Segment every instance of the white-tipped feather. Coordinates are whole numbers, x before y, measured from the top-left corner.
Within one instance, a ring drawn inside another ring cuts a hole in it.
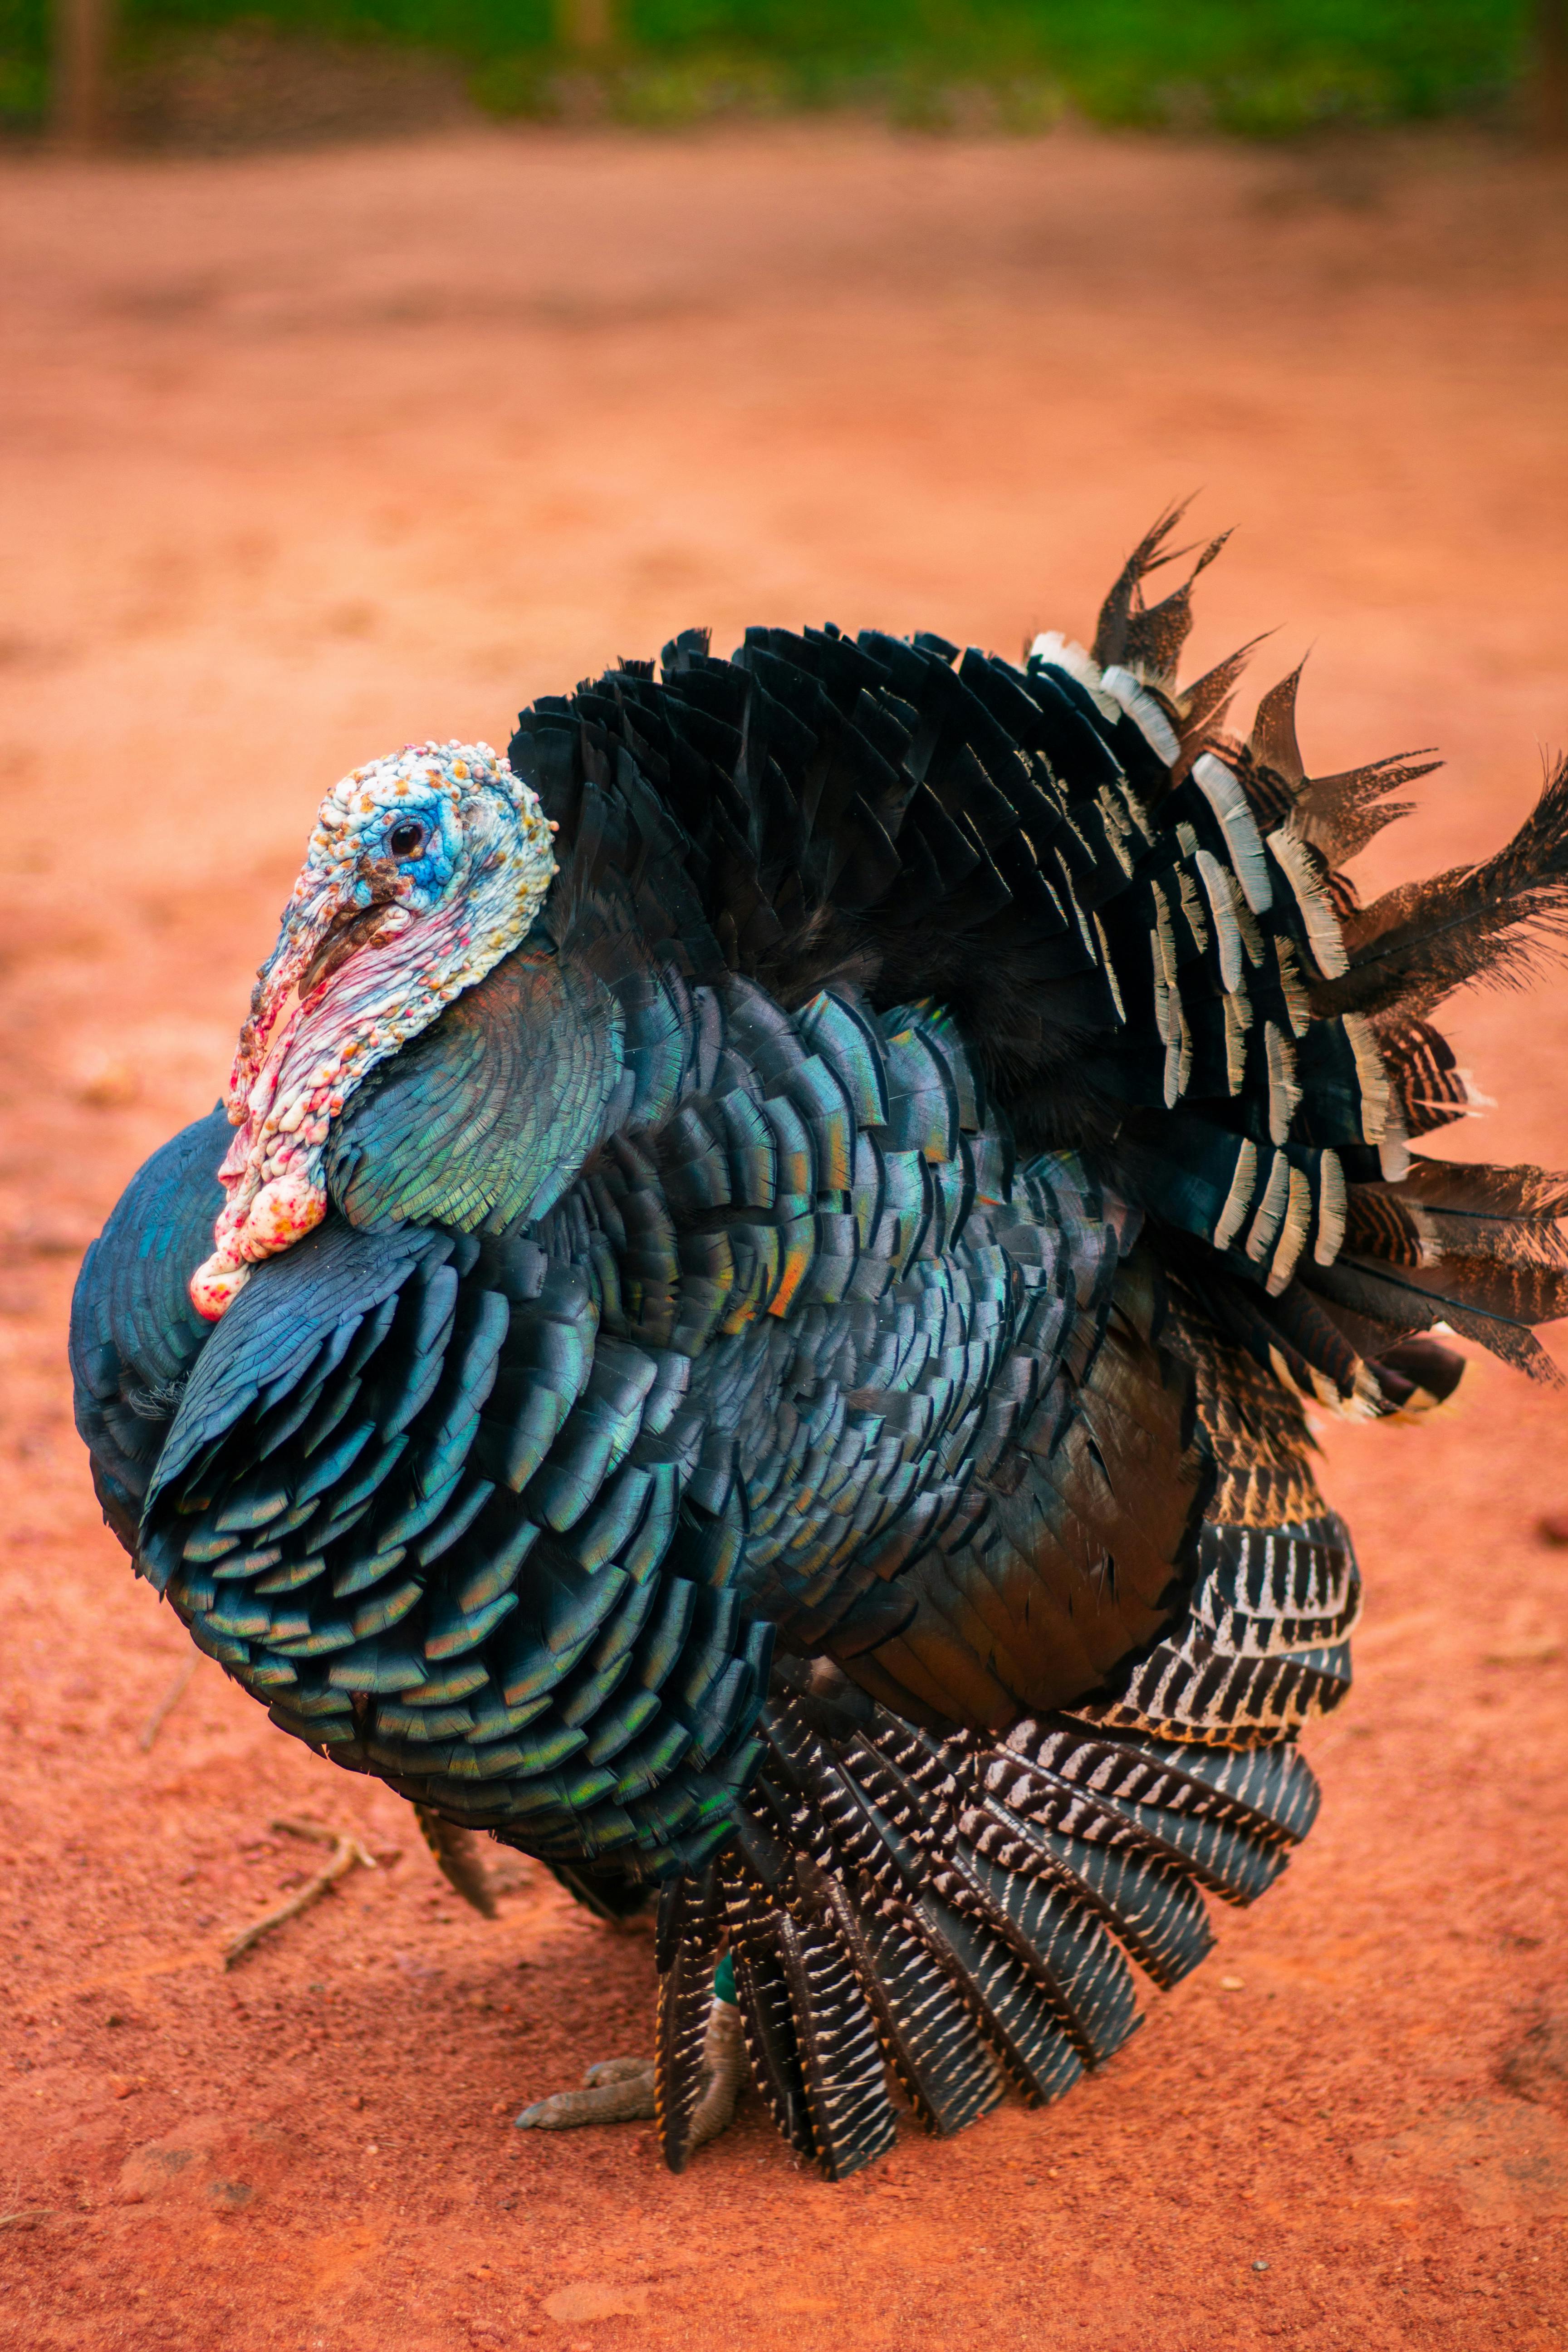
[[[1091,959],[1096,961],[1096,943],[1075,890],[1070,871],[1059,850],[1054,850],[1055,856],[1068,905],[1075,919],[1085,947]]]
[[[1197,886],[1184,866],[1177,869],[1177,876],[1181,909],[1199,954],[1206,952],[1210,940],[1209,927],[1205,916],[1203,903]]]
[[[1323,881],[1314,869],[1307,845],[1288,824],[1270,834],[1268,845],[1289,882],[1301,913],[1315,961],[1325,979],[1342,976],[1349,968],[1340,923]]]
[[[1300,1376],[1290,1364],[1279,1346],[1271,1344],[1269,1348],[1269,1361],[1275,1379],[1289,1392],[1294,1394],[1310,1405],[1321,1403],[1325,1401],[1319,1391],[1326,1385],[1322,1375],[1310,1364],[1304,1366],[1310,1386],[1304,1386]]]
[[[1311,1188],[1306,1171],[1291,1163],[1289,1170],[1288,1200],[1280,1234],[1274,1254],[1266,1285],[1268,1295],[1278,1297],[1289,1286],[1308,1236],[1311,1220]]]
[[[1334,1262],[1343,1243],[1347,1213],[1347,1193],[1342,1164],[1337,1153],[1331,1150],[1322,1150],[1319,1172],[1318,1228],[1313,1252],[1315,1263],[1326,1265]]]
[[[1168,991],[1168,1023],[1163,1090],[1166,1109],[1173,1108],[1184,1094],[1190,1080],[1193,1059],[1193,1047],[1179,988],[1173,983]]]
[[[1184,1027],[1177,998],[1173,998],[1169,1033],[1166,1043],[1163,1077],[1163,1097],[1165,1109],[1173,1109],[1181,1097]]]
[[[1272,1250],[1289,1202],[1290,1165],[1283,1153],[1276,1150],[1264,1194],[1245,1243],[1246,1255],[1259,1264]]]
[[[1171,1035],[1171,992],[1158,929],[1152,929],[1150,935],[1152,991],[1156,1027],[1162,1043],[1168,1047]]]
[[[1104,689],[1100,669],[1082,645],[1054,630],[1037,636],[1030,647],[1030,658],[1062,669],[1086,689],[1104,716],[1113,721],[1122,715],[1121,704]]]
[[[1222,997],[1225,1034],[1228,1093],[1233,1097],[1240,1094],[1245,1081],[1247,1055],[1246,1039],[1251,1022],[1251,1007],[1244,992]]]
[[[1109,786],[1101,786],[1097,795],[1097,804],[1101,814],[1106,838],[1124,874],[1131,877],[1134,869],[1134,859],[1127,845],[1132,840],[1134,829],[1123,805]]]
[[[1419,1262],[1423,1268],[1431,1269],[1442,1263],[1445,1254],[1443,1238],[1432,1215],[1415,1202],[1406,1202],[1402,1205],[1415,1232],[1420,1254]]]
[[[1238,1142],[1237,1154],[1229,1192],[1214,1234],[1214,1247],[1222,1252],[1230,1247],[1242,1225],[1252,1202],[1258,1165],[1258,1149],[1250,1140],[1242,1138]]]
[[[1127,1015],[1117,975],[1103,925],[1098,912],[1092,914],[1093,926],[1100,948],[1101,965],[1111,996],[1119,1024],[1125,1027]]]
[[[1310,1006],[1306,986],[1291,943],[1277,932],[1274,940],[1280,985],[1294,1035],[1299,1038],[1304,1035],[1311,1022]]]
[[[1332,1418],[1351,1422],[1362,1422],[1383,1416],[1384,1409],[1380,1391],[1363,1364],[1357,1367],[1351,1394],[1342,1395],[1329,1378],[1316,1367],[1307,1365],[1311,1386],[1304,1390],[1278,1348],[1270,1348],[1270,1362],[1276,1377],[1285,1388],[1302,1397],[1308,1404],[1316,1404]]]
[[[1178,982],[1178,967],[1174,935],[1169,903],[1163,887],[1152,879],[1150,885],[1155,909],[1158,950],[1168,987],[1174,989]]]
[[[1264,1030],[1269,1103],[1269,1130],[1271,1142],[1277,1146],[1285,1144],[1292,1118],[1302,1099],[1297,1071],[1297,1060],[1294,1049],[1275,1023],[1268,1021]]]
[[[1192,773],[1219,822],[1236,874],[1250,908],[1256,915],[1267,911],[1272,904],[1272,888],[1262,839],[1239,780],[1211,753],[1204,752],[1195,761]]]
[[[1180,740],[1157,700],[1133,674],[1121,666],[1110,666],[1102,672],[1102,686],[1140,729],[1149,745],[1167,766],[1174,766],[1181,753]]]
[[[1194,858],[1214,919],[1223,987],[1232,994],[1241,987],[1242,937],[1237,920],[1229,877],[1217,859],[1209,851],[1198,848]]]
[[[1384,1181],[1393,1183],[1402,1182],[1409,1171],[1411,1156],[1403,1136],[1394,1135],[1385,1138],[1378,1146],[1381,1176]]]
[[[1485,1095],[1478,1087],[1471,1072],[1462,1067],[1457,1067],[1449,1074],[1462,1089],[1463,1098],[1460,1102],[1407,1092],[1405,1101],[1411,1109],[1433,1109],[1447,1116],[1479,1117],[1497,1108],[1496,1098]]]
[[[1235,875],[1227,873],[1233,908],[1246,954],[1255,971],[1263,967],[1267,956],[1263,935]]]
[[[1373,1026],[1365,1016],[1348,1013],[1342,1017],[1342,1029],[1352,1047],[1361,1097],[1361,1123],[1363,1139],[1369,1144],[1380,1144],[1388,1131],[1390,1092],[1388,1078]]]
[[[1123,776],[1118,782],[1115,788],[1125,809],[1131,826],[1141,835],[1145,844],[1152,845],[1155,838],[1155,829],[1139,795]]]

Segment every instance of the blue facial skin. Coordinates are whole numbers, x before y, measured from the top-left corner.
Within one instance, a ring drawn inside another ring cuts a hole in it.
[[[341,906],[363,910],[384,895],[384,868],[393,867],[404,887],[398,897],[413,915],[426,916],[442,904],[467,860],[470,885],[500,865],[507,852],[500,839],[481,856],[476,856],[476,843],[464,833],[459,803],[451,789],[422,789],[416,784],[392,802],[353,820],[348,833],[338,836],[331,865]],[[417,828],[422,838],[416,849],[395,847],[395,837],[406,828]],[[342,878],[346,866],[352,878]]]
[[[415,912],[428,913],[441,899],[455,875],[462,835],[456,814],[447,795],[433,794],[418,799],[412,797],[379,813],[366,834],[362,853],[368,860],[393,863],[410,886],[406,902]],[[418,855],[399,854],[393,846],[393,836],[407,826],[418,826],[425,839]],[[372,887],[368,878],[361,876],[353,887],[353,903],[362,906],[372,904]]]

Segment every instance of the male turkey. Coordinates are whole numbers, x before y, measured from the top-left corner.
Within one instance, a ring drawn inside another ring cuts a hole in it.
[[[1472,1099],[1429,1013],[1458,982],[1506,971],[1568,910],[1568,770],[1500,856],[1362,906],[1342,871],[1424,767],[1391,762],[1311,780],[1296,747],[1293,675],[1265,697],[1247,741],[1223,731],[1240,656],[1178,688],[1191,581],[1151,606],[1142,583],[1168,554],[1168,516],[1131,556],[1102,611],[1093,650],[1042,636],[1021,668],[935,638],[755,629],[728,662],[698,634],[523,713],[507,763],[481,746],[424,744],[356,772],[329,794],[242,1036],[228,1099],[140,1171],[83,1265],[71,1327],[79,1420],[108,1521],[202,1648],[319,1754],[535,1856],[610,1916],[658,1889],[657,2114],[674,2169],[693,2146],[710,2016],[741,2020],[752,2072],[786,2139],[835,2178],[890,2145],[889,2074],[925,2125],[952,2133],[1014,2090],[1044,2101],[1114,2053],[1138,2022],[1129,1958],[1169,1986],[1211,1943],[1201,1889],[1246,1904],[1271,1883],[1319,1801],[1297,1735],[1345,1695],[1359,1584],[1347,1533],[1313,1485],[1307,1411],[1407,1416],[1450,1393],[1461,1362],[1427,1334],[1445,1326],[1548,1378],[1531,1324],[1568,1311],[1562,1179],[1411,1154]],[[569,2119],[638,2103],[637,2082],[565,2098]]]

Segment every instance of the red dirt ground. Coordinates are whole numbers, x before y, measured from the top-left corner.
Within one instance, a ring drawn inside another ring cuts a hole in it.
[[[1542,742],[1567,737],[1568,179],[1561,170],[1451,140],[1284,157],[1059,136],[1037,145],[929,144],[844,129],[787,129],[685,143],[476,133],[416,145],[232,163],[0,163],[0,470],[13,526],[0,589],[4,1142],[0,1147],[4,1961],[14,1990],[0,2078],[0,2341],[84,2352],[448,2352],[481,2346],[1077,2352],[1568,2347],[1568,1994],[1564,1994],[1565,1561],[1533,1528],[1568,1500],[1568,1406],[1481,1362],[1443,1426],[1331,1433],[1327,1483],[1357,1526],[1371,1595],[1353,1701],[1308,1741],[1327,1793],[1321,1824],[1288,1874],[1102,2076],[1044,2116],[1007,2109],[952,2146],[919,2139],[845,2188],[799,2178],[755,2112],[677,2182],[658,2169],[647,2131],[517,2136],[512,2110],[648,2034],[648,1943],[604,1934],[523,1864],[495,1926],[458,1914],[396,1800],[297,1750],[205,1663],[149,1754],[136,1739],[184,1643],[100,1526],[69,1420],[62,1327],[79,1252],[143,1154],[211,1100],[319,794],[353,761],[424,734],[505,734],[517,704],[701,619],[729,646],[752,618],[929,627],[1012,651],[1029,626],[1084,629],[1123,550],[1167,497],[1204,485],[1200,524],[1241,528],[1204,592],[1198,659],[1271,625],[1260,687],[1314,642],[1304,730],[1316,766],[1439,740],[1453,763],[1366,864],[1368,880],[1481,852],[1528,803]],[[1500,1109],[1473,1140],[1491,1157],[1568,1158],[1568,985],[1467,1005],[1458,1031]],[[268,1827],[280,1811],[354,1826],[396,1865],[362,1874],[225,1977],[216,1952],[310,1857]]]

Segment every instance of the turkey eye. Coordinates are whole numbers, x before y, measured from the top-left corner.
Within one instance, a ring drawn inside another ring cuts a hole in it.
[[[416,824],[407,822],[397,824],[392,831],[389,837],[389,846],[395,858],[407,858],[417,855],[424,845],[425,835],[423,827]]]

